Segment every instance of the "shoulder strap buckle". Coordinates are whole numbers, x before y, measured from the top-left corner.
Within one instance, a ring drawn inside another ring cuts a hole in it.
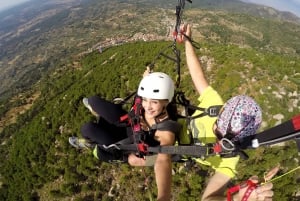
[[[219,114],[222,107],[222,105],[215,105],[211,106],[208,108],[206,110],[207,115],[211,117],[217,117]]]

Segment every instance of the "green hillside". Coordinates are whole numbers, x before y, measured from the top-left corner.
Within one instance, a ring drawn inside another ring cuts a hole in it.
[[[68,144],[68,137],[75,135],[80,136],[80,127],[83,123],[95,120],[82,103],[82,98],[88,96],[96,94],[110,100],[116,97],[124,97],[135,90],[146,66],[153,61],[159,51],[171,43],[158,41],[129,43],[108,48],[102,53],[95,51],[81,58],[78,64],[71,60],[58,68],[42,80],[34,89],[42,93],[28,111],[18,117],[17,123],[9,125],[1,132],[0,155],[2,159],[0,166],[0,199],[9,201],[22,200],[62,201],[67,200],[126,200],[131,201],[154,200],[156,191],[152,168],[134,168],[124,164],[111,165],[99,162],[86,151],[80,151],[73,148]],[[299,97],[300,59],[298,55],[279,54],[231,45],[211,42],[207,43],[201,42],[201,48],[198,52],[210,82],[222,95],[226,99],[237,94],[246,94],[255,98],[261,106],[264,112],[263,130],[274,125],[278,122],[273,115],[282,114],[286,120],[299,113]],[[240,162],[237,181],[245,180],[251,175],[255,174],[262,177],[265,171],[279,163],[283,166],[279,175],[299,166],[299,158],[294,141],[283,147],[261,148],[249,152],[250,160]],[[173,195],[174,200],[200,200],[205,181],[211,171],[205,167],[195,165],[189,170],[181,170],[182,164],[174,164]],[[299,173],[294,173],[286,176],[275,182],[275,200],[290,201],[299,190]],[[186,70],[184,55],[182,53],[181,83],[180,87],[194,103],[197,98]],[[164,58],[155,61],[155,71],[163,71],[171,74],[175,80],[174,63]],[[146,178],[149,182],[147,189],[143,185]],[[112,188],[114,197],[109,197],[109,192]],[[177,46],[183,51],[182,46]]]

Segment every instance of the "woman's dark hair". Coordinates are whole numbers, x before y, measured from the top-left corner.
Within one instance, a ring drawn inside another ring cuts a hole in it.
[[[176,103],[172,101],[172,102],[169,103],[166,108],[167,111],[169,116],[169,119],[176,121],[178,120],[178,112]]]

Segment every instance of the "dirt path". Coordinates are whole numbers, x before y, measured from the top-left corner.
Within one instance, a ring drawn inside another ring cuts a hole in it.
[[[40,96],[40,92],[38,91],[39,92],[35,92],[29,97],[24,97],[21,95],[15,96],[17,97],[12,98],[11,102],[13,102],[21,99],[25,99],[25,104],[12,108],[7,112],[5,114],[0,120],[0,131],[1,133],[4,128],[4,127],[8,126],[11,124],[15,123],[18,116],[19,115],[24,113],[29,109],[30,109],[35,100]]]

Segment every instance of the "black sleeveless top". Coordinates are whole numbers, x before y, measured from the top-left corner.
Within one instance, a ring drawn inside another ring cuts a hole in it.
[[[161,144],[156,140],[154,139],[154,135],[156,131],[156,130],[165,131],[170,131],[175,134],[175,137],[179,136],[180,131],[182,126],[178,122],[168,119],[164,120],[163,121],[153,125],[150,129],[149,131],[145,131],[146,137],[145,142],[150,146],[157,146]]]

